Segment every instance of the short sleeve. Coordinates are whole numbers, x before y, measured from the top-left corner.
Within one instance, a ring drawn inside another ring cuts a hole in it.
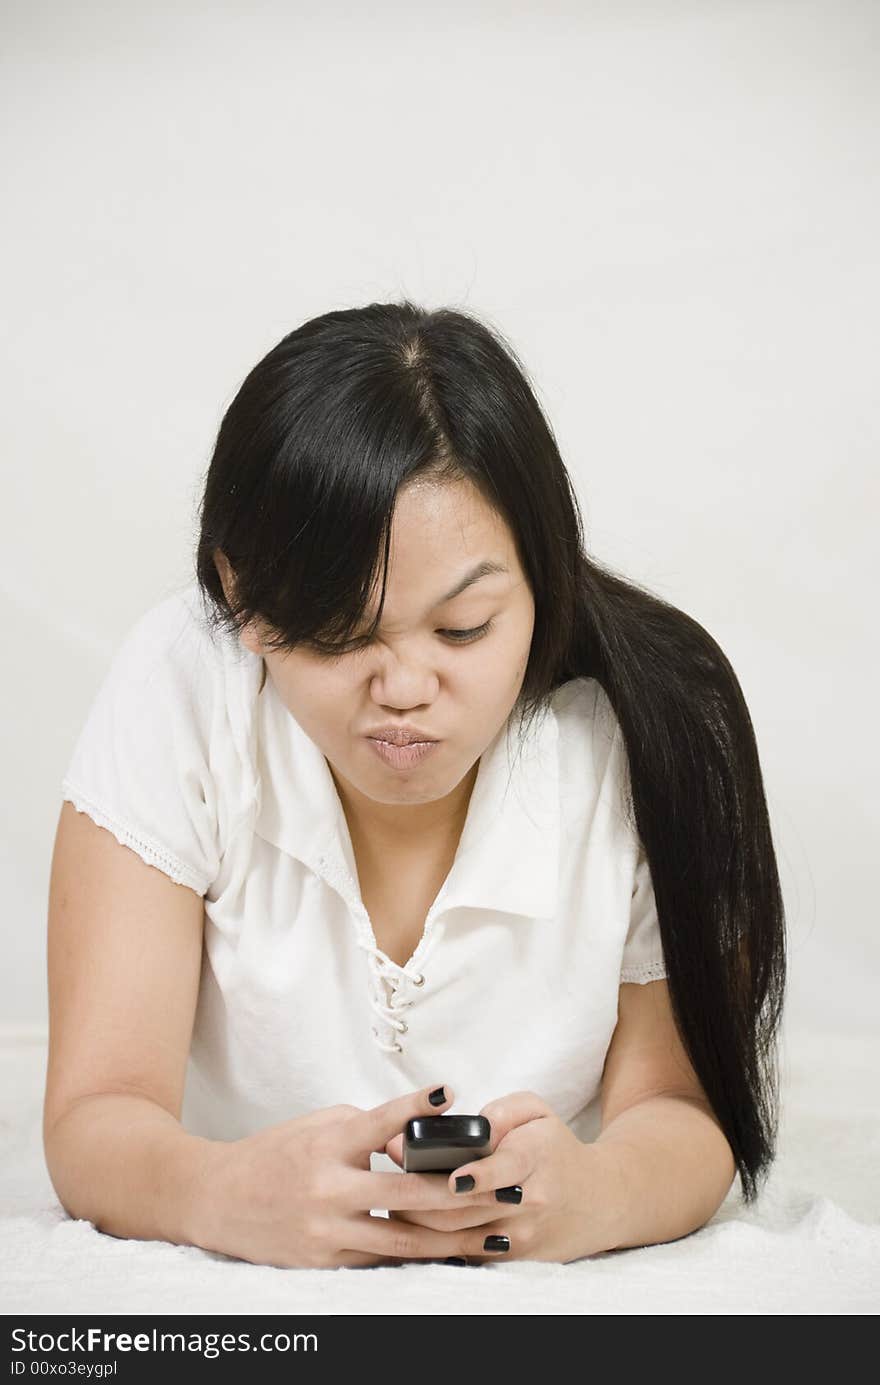
[[[667,976],[656,904],[649,862],[642,842],[632,825],[628,810],[632,795],[630,767],[624,737],[618,720],[603,696],[605,712],[613,729],[611,758],[614,768],[618,807],[625,826],[624,834],[627,845],[627,860],[632,862],[629,913],[621,960],[619,982],[644,984]]]
[[[620,983],[634,982],[641,984],[667,977],[649,862],[640,841],[635,869],[628,928],[623,950],[620,977]]]
[[[161,601],[138,620],[123,639],[89,709],[62,782],[62,796],[153,866],[203,896],[219,871],[217,797],[209,762],[211,680],[205,654],[193,632],[193,617],[188,606],[176,596]]]

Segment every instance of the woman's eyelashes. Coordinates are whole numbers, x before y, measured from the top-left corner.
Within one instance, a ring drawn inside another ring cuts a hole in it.
[[[451,643],[459,645],[472,643],[486,636],[494,625],[491,617],[483,625],[465,630],[444,629],[436,632]],[[355,653],[368,647],[371,642],[370,638],[365,636],[346,646],[335,647],[323,645],[319,642],[309,642],[311,650],[327,658],[337,658],[347,653]]]
[[[446,630],[439,632],[456,643],[469,643],[487,634],[492,625],[491,619],[481,626],[468,630]]]

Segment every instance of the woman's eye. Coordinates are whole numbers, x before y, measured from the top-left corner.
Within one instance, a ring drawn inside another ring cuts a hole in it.
[[[329,659],[337,658],[347,653],[353,653],[368,647],[369,641],[365,636],[348,645],[338,645],[334,647],[329,647],[315,641],[308,641],[309,646],[316,654]],[[455,644],[466,644],[477,640],[485,636],[492,626],[493,622],[491,618],[481,626],[463,630],[441,630],[437,632]]]
[[[439,632],[456,643],[468,643],[481,637],[486,634],[492,625],[492,621],[490,620],[481,626],[468,630],[447,630]]]

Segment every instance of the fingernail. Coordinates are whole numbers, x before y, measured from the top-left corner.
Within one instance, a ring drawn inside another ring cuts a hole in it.
[[[518,1204],[522,1202],[523,1192],[522,1187],[518,1185],[514,1185],[498,1189],[495,1193],[496,1200],[501,1202]]]
[[[456,1177],[455,1184],[455,1192],[457,1193],[470,1191],[475,1187],[475,1180],[473,1176],[467,1175]]]
[[[446,1264],[465,1266],[467,1265],[467,1261],[464,1257],[450,1256],[445,1259]]]
[[[432,1105],[437,1106],[444,1104],[446,1100],[445,1088],[441,1086],[431,1092],[428,1097],[429,1101]]]
[[[510,1247],[510,1243],[509,1238],[505,1235],[488,1235],[484,1241],[484,1250],[501,1251],[509,1251]]]

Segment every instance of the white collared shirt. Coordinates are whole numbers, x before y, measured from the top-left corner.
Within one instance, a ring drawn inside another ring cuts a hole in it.
[[[482,756],[453,866],[429,910],[419,944],[403,968],[379,950],[361,895],[346,819],[326,760],[280,699],[258,656],[223,635],[210,639],[195,582],[153,606],[128,630],[97,693],[62,781],[62,794],[148,862],[204,897],[205,922],[201,979],[181,1117],[187,1129],[210,1138],[236,1139],[271,1124],[342,1102],[368,1108],[434,1081],[450,1083],[456,1094],[452,1112],[476,1114],[490,1100],[516,1090],[534,1090],[584,1139],[596,1137],[601,1071],[616,1022],[619,983],[649,981],[666,975],[650,873],[639,839],[625,819],[623,789],[629,770],[620,728],[604,691],[595,679],[577,678],[558,689],[517,756],[515,716],[508,720]]]

